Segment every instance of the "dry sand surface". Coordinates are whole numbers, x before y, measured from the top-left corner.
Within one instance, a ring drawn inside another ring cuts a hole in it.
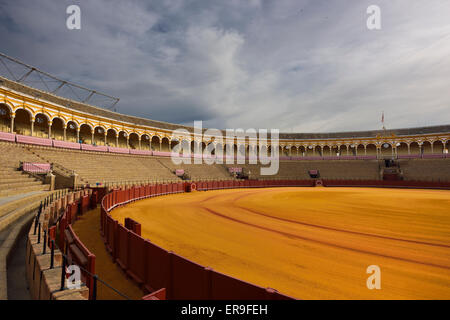
[[[302,299],[450,299],[450,191],[438,190],[417,190],[370,188],[291,188],[242,189],[223,190],[163,196],[136,202],[112,211],[112,215],[122,223],[127,216],[142,223],[142,236],[161,246],[193,261],[238,278],[266,287],[274,288],[283,293]],[[365,284],[370,275],[365,272],[369,265],[378,265],[381,270],[381,290],[369,290]]]

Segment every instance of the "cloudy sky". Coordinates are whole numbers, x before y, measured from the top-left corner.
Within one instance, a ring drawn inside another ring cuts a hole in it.
[[[388,128],[450,124],[450,1],[446,0],[290,0],[245,0],[197,1],[169,0],[165,1],[101,0],[90,1],[44,0],[0,0],[0,37],[2,44],[0,51],[62,78],[120,98],[119,112],[165,121],[192,125],[194,120],[204,120],[204,126],[219,128],[277,128],[285,132],[317,132],[379,129],[382,110]],[[67,30],[66,25],[66,7],[77,3],[81,9],[81,30]],[[381,8],[381,30],[367,30],[367,6],[374,4]]]

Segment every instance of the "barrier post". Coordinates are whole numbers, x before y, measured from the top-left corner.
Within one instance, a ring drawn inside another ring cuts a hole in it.
[[[41,224],[39,221],[38,228],[38,237],[37,244],[41,243],[40,242],[41,234]]]
[[[64,254],[62,254],[62,269],[61,276],[60,291],[63,291],[65,286],[65,278],[66,274],[65,270],[66,266],[66,258]]]
[[[55,241],[53,240],[51,240],[51,254],[50,269],[53,269],[54,265],[54,253]]]
[[[44,230],[44,234],[43,249],[43,254],[46,254],[47,238],[47,230]]]
[[[96,300],[97,292],[97,283],[98,277],[99,276],[95,275],[93,277],[93,287],[91,299],[94,300]]]

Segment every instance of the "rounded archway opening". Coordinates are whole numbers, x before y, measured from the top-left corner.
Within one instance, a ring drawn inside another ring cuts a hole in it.
[[[168,138],[166,137],[164,137],[161,141],[161,151],[165,152],[169,152],[170,150],[170,142]]]
[[[31,135],[31,114],[28,110],[22,109],[17,109],[15,113],[14,127],[14,131],[18,134],[25,135]]]
[[[115,130],[110,128],[110,129],[107,130],[106,139],[106,145],[112,147],[116,147],[117,142],[116,139],[116,135],[117,135]]]
[[[80,127],[79,138],[81,143],[87,144],[91,144],[93,143],[92,138],[92,128],[87,124],[82,124]]]
[[[150,139],[149,135],[145,134],[144,133],[141,137],[141,149],[144,150],[150,150]]]
[[[11,111],[9,107],[5,104],[0,103],[0,131],[7,132],[11,132]]]
[[[52,120],[51,132],[51,136],[53,139],[60,140],[64,140],[64,120],[60,118],[57,117]]]
[[[129,140],[129,148],[132,149],[140,149],[139,135],[137,133],[133,132],[134,133],[130,133]]]
[[[118,147],[127,149],[128,147],[128,135],[125,131],[121,131],[119,132],[118,143]]]
[[[77,138],[77,124],[73,121],[68,121],[66,129],[66,141],[79,143],[79,141]]]
[[[160,140],[159,136],[153,136],[151,140],[151,146],[152,150],[156,151],[160,151],[161,150],[160,147]]]
[[[48,116],[42,113],[38,113],[35,118],[34,125],[33,136],[45,138],[49,138],[49,121]]]

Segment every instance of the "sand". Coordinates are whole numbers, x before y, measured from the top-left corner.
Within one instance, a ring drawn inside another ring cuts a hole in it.
[[[450,191],[371,188],[266,188],[262,189],[244,189],[222,190],[163,196],[136,202],[112,211],[112,216],[122,222],[128,216],[142,224],[142,236],[163,247],[202,265],[261,286],[274,288],[283,293],[302,299],[450,299]],[[381,289],[368,290],[366,283],[368,276],[366,270],[369,265],[378,265],[381,271]]]

